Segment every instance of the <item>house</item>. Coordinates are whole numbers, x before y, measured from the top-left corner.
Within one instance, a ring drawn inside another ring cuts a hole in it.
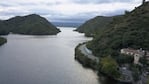
[[[134,64],[139,64],[139,60],[141,56],[142,58],[145,54],[145,51],[141,49],[137,50],[129,48],[123,48],[125,49],[121,49],[120,53],[121,51],[121,54],[131,55],[129,56],[134,56]],[[149,53],[148,52],[148,54],[149,54]]]
[[[149,60],[149,52],[147,50],[145,54],[147,60]]]

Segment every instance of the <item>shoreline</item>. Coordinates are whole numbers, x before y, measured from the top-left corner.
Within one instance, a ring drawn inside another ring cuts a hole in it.
[[[94,60],[90,58],[84,54],[82,52],[79,48],[81,47],[79,46],[85,45],[85,43],[81,43],[77,45],[75,49],[75,60],[76,60],[84,67],[90,68],[94,70],[95,71],[97,71],[97,75],[100,76],[98,75],[102,75],[106,78],[109,78],[113,80],[114,81],[119,82],[117,83],[128,84],[132,84],[134,83],[130,82],[118,79],[111,77],[108,76],[108,75],[104,73],[99,70],[98,70],[99,64],[98,63],[99,61]]]
[[[80,49],[77,49],[83,44],[85,43],[83,43],[78,45],[77,46],[75,49],[75,60],[79,61],[82,65],[82,66],[93,69],[94,70],[98,70],[97,65],[98,67],[98,63],[97,63],[83,54]]]

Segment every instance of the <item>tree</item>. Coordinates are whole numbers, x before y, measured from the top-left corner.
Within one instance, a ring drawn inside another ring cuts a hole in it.
[[[105,57],[101,59],[101,65],[100,70],[104,73],[111,77],[118,78],[120,77],[120,74],[118,70],[118,65],[116,61],[112,58],[109,56],[110,57]]]
[[[125,13],[126,15],[130,13],[129,11],[125,10]]]
[[[148,76],[147,83],[148,84],[149,84],[149,78]]]
[[[146,3],[145,2],[145,0],[143,0],[142,4]]]
[[[1,37],[0,38],[0,46],[7,42],[7,40],[5,38]]]

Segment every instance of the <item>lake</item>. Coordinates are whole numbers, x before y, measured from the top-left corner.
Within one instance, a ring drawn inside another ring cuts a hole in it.
[[[8,42],[2,46],[0,48],[0,84],[100,84],[98,80],[98,77],[94,71],[90,69],[84,68],[81,64],[74,60],[74,48],[80,43],[85,42],[89,40],[91,40],[91,38],[84,37],[84,35],[73,31],[75,29],[73,28],[60,28],[62,32],[61,31],[58,35],[48,36],[33,36],[23,35],[11,34],[7,36],[3,36],[7,38]]]

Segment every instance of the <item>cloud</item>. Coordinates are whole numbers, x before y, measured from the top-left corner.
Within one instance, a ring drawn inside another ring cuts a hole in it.
[[[132,2],[134,0],[74,0],[74,2],[79,3],[85,3],[83,4],[89,3],[93,3],[97,4],[102,3],[108,3],[119,2],[123,3],[124,2]]]
[[[137,6],[141,4],[141,0],[2,0],[0,3],[0,19],[7,19],[14,16],[20,16],[35,13],[45,17],[50,20],[55,21],[61,21],[63,20],[68,21],[73,19],[75,21],[80,21],[84,20],[97,16],[101,15],[103,16],[107,15],[108,16],[112,15],[123,14],[125,10],[129,10],[129,11],[133,9]],[[79,20],[80,19],[82,20]]]

